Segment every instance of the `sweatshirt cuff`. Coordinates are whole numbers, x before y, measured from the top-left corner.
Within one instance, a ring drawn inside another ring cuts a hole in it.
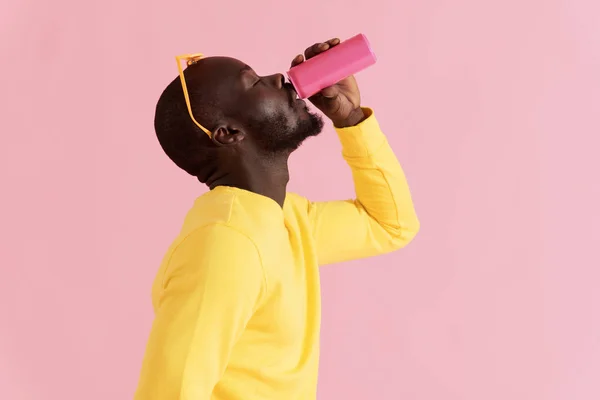
[[[342,150],[344,157],[355,158],[369,157],[385,144],[387,141],[385,136],[382,132],[376,119],[373,110],[369,108],[363,107],[366,118],[361,122],[355,126],[335,129],[340,139],[342,146]]]

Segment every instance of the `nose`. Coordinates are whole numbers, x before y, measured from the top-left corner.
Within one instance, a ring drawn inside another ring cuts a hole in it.
[[[275,87],[279,89],[283,88],[283,86],[285,82],[285,78],[283,74],[280,73],[272,75],[269,77]]]

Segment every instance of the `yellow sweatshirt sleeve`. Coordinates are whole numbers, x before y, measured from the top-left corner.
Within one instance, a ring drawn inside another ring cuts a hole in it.
[[[164,274],[163,286],[142,367],[141,375],[135,400],[172,400],[187,399],[210,400],[213,389],[225,370],[231,350],[262,298],[266,289],[266,283],[259,255],[253,243],[248,237],[225,225],[213,225],[198,229],[185,239],[175,250]]]
[[[411,241],[417,233],[420,225],[415,211],[405,175],[398,161],[381,130],[372,110],[364,108],[367,118],[356,126],[336,130],[342,145],[343,155],[352,171],[357,199],[345,201],[313,202],[309,207],[309,217],[312,221],[313,233],[316,241],[319,263],[323,265],[388,253],[403,247]]]

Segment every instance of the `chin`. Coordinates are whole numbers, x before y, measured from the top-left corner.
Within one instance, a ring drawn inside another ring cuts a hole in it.
[[[314,112],[312,112],[307,109],[307,113],[313,125],[315,131],[315,135],[319,134],[322,130],[324,126],[324,122],[322,117],[321,115]]]
[[[300,122],[297,127],[296,136],[304,140],[310,137],[316,136],[322,132],[324,124],[322,117],[318,114],[307,110],[306,113],[306,118],[301,121]]]
[[[303,104],[303,105],[296,108],[295,111],[297,118],[301,120],[310,118],[313,115],[315,115],[309,108],[307,104]]]
[[[257,139],[261,147],[268,153],[290,153],[297,149],[304,141],[310,137],[316,136],[322,131],[324,123],[322,117],[304,106],[296,108],[292,114],[289,109],[277,115],[262,121],[256,124],[255,129],[258,134]]]

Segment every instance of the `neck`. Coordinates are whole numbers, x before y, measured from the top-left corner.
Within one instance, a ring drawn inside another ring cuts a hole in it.
[[[287,184],[289,180],[288,161],[289,154],[283,155],[266,157],[253,157],[250,159],[240,160],[232,172],[226,173],[212,181],[207,183],[211,190],[218,186],[223,186],[234,187],[252,192],[272,199],[282,207],[285,201]]]

